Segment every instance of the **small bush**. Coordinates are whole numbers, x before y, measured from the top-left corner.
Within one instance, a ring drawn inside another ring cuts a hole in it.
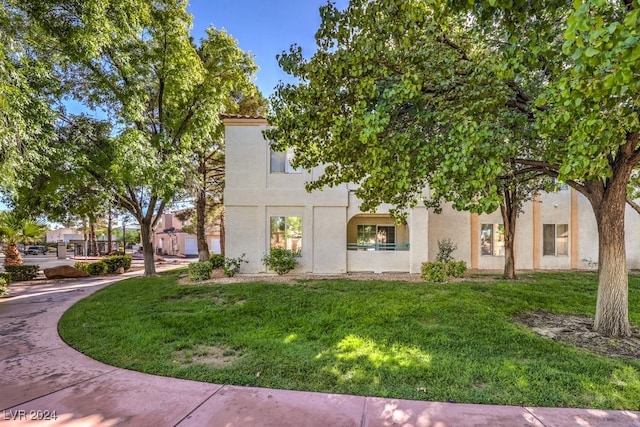
[[[189,276],[189,281],[199,281],[206,280],[210,279],[212,270],[210,262],[206,261],[204,262],[197,262],[189,264],[188,268]]]
[[[438,240],[438,253],[435,260],[444,263],[448,263],[454,260],[452,253],[457,249],[457,245],[452,242],[449,238],[442,240],[443,241]]]
[[[35,278],[40,267],[37,265],[9,265],[5,267],[5,271],[11,274],[12,281],[26,281],[35,279]]]
[[[225,267],[224,266],[225,259],[224,255],[220,254],[214,254],[210,257],[209,262],[211,265],[212,270],[213,270]]]
[[[8,285],[7,281],[4,278],[0,277],[0,296],[4,295],[8,290]]]
[[[244,260],[245,254],[243,253],[240,257],[232,258],[225,258],[224,263],[223,270],[226,277],[232,277],[240,271],[241,265],[243,262],[248,264],[248,261]]]
[[[448,279],[447,272],[447,264],[439,261],[435,261],[433,262],[426,262],[422,264],[421,277],[425,280],[429,282],[444,282]]]
[[[465,261],[451,261],[446,264],[446,271],[448,275],[457,278],[461,278],[465,276],[467,270],[467,266]]]
[[[108,264],[103,261],[96,261],[98,262],[90,263],[87,267],[87,268],[86,272],[92,276],[97,276],[106,274],[108,270]]]
[[[279,275],[285,274],[294,269],[298,264],[297,258],[299,254],[288,249],[282,248],[271,248],[269,253],[264,255],[261,262],[269,269],[274,271]]]
[[[74,264],[76,269],[84,272],[89,273],[88,268],[90,264],[89,262],[85,261],[79,261]]]
[[[129,255],[110,255],[102,260],[108,265],[107,273],[110,274],[116,273],[121,266],[125,271],[130,269],[132,261],[132,257]]]
[[[10,273],[6,272],[0,272],[0,278],[4,279],[6,281],[7,285],[11,284],[12,280],[12,277]]]

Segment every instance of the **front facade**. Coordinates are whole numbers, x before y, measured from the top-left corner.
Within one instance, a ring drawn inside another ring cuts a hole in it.
[[[485,216],[456,211],[447,205],[439,215],[421,205],[410,210],[406,223],[396,224],[389,214],[389,206],[381,206],[375,214],[361,212],[353,190],[357,187],[347,184],[308,193],[303,184],[320,176],[323,168],[319,167],[309,172],[294,169],[290,165],[291,153],[273,152],[261,133],[268,127],[265,119],[257,117],[225,116],[226,172],[225,206],[226,212],[226,255],[233,257],[244,254],[249,263],[242,266],[242,273],[265,273],[261,258],[271,247],[280,246],[301,252],[296,272],[329,273],[364,272],[420,272],[422,262],[434,260],[438,252],[438,242],[449,238],[457,247],[453,258],[466,261],[472,269],[502,269],[504,265],[504,244],[500,211]],[[598,250],[596,222],[588,201],[572,189],[564,188],[554,193],[546,193],[527,203],[517,221],[515,250],[517,269],[597,269]],[[628,268],[640,268],[640,245],[634,236],[640,236],[640,215],[629,208],[626,213]]]

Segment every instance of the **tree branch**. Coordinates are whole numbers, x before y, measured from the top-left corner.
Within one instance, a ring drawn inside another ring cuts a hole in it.
[[[636,212],[640,214],[640,204],[637,203],[633,200],[629,198],[627,198],[627,204],[633,208]]]

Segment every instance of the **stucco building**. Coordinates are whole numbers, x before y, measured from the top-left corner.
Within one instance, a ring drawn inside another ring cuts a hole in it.
[[[504,265],[504,246],[500,211],[485,216],[456,211],[447,205],[439,215],[421,205],[412,209],[405,224],[397,225],[389,215],[389,206],[381,206],[375,214],[360,212],[359,201],[354,194],[355,186],[348,184],[309,193],[304,189],[304,183],[321,176],[322,167],[315,168],[310,172],[293,169],[289,163],[293,153],[273,152],[261,133],[269,126],[263,117],[225,116],[226,172],[225,206],[226,212],[226,255],[233,257],[244,254],[249,263],[242,266],[242,273],[257,273],[266,271],[260,259],[273,246],[282,246],[301,251],[297,272],[330,273],[359,272],[419,272],[423,262],[435,259],[438,249],[438,241],[448,238],[458,246],[453,257],[466,261],[471,269],[502,269]],[[526,205],[517,222],[515,251],[517,269],[597,269],[598,250],[596,221],[588,201],[574,190],[565,187],[554,193],[545,193]],[[640,216],[629,207],[626,213],[628,268],[640,268],[640,244],[636,238],[640,233]]]
[[[197,240],[196,235],[190,230],[185,228],[192,225],[191,219],[183,221],[179,219],[178,212],[165,212],[159,220],[154,235],[154,240],[153,244],[157,254],[161,255],[185,257],[198,257]],[[206,229],[206,238],[210,253],[221,253],[220,240],[220,228],[218,223]]]

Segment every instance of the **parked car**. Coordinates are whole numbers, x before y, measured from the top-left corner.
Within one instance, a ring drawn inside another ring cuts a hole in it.
[[[34,245],[36,246],[27,246],[25,250],[25,255],[41,255],[39,254],[46,255],[48,251],[48,250],[46,246],[38,245]]]

